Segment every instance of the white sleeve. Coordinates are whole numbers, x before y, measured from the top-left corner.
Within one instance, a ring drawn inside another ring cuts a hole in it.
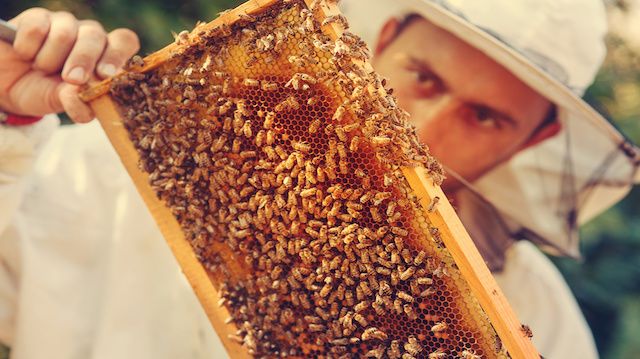
[[[56,116],[48,116],[36,124],[22,127],[0,126],[0,342],[6,345],[11,345],[14,338],[14,326],[21,258],[21,244],[27,228],[23,225],[17,215],[18,210],[23,198],[34,162],[39,149],[58,125],[59,121]]]
[[[585,359],[599,358],[589,326],[584,318],[574,297],[562,276],[550,260],[529,242],[522,241],[515,244],[509,249],[504,270],[500,273],[493,273],[496,279],[521,322],[529,326],[533,332],[533,342],[541,355],[548,359],[578,358]]]
[[[37,151],[50,136],[59,123],[57,116],[50,114],[34,125],[17,127],[0,125],[0,233],[4,232],[20,203],[25,187],[26,177],[34,162]]]

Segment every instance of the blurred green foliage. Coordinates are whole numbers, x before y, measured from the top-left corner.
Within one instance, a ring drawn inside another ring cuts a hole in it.
[[[582,249],[584,260],[579,262],[569,259],[554,259],[571,286],[592,329],[599,349],[603,358],[640,358],[640,267],[640,188],[635,188],[626,199],[582,228]],[[202,0],[180,1],[163,0],[145,1],[105,0],[77,1],[66,0],[8,0],[8,4],[0,6],[0,17],[8,19],[33,6],[41,6],[49,9],[70,11],[80,18],[91,18],[100,20],[108,30],[123,27],[131,28],[140,35],[142,46],[141,53],[146,54],[157,50],[172,41],[171,33],[193,28],[197,20],[208,21],[216,17],[219,11],[238,5],[242,1],[234,0]],[[636,143],[640,143],[640,56],[637,51],[630,48],[619,38],[612,36],[608,40],[609,53],[605,63],[594,84],[584,98],[606,116]],[[623,7],[624,2],[614,2],[613,6]]]
[[[580,229],[583,260],[579,262],[569,259],[557,258],[553,260],[564,275],[577,298],[591,327],[602,358],[640,358],[640,281],[640,187],[636,186],[624,200]],[[585,95],[585,100],[604,114],[635,143],[640,143],[640,54],[637,49],[631,48],[620,38],[611,34],[607,40],[608,54],[604,64],[595,81]]]

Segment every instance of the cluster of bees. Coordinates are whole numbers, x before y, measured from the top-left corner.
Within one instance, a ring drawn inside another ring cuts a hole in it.
[[[463,295],[456,287],[463,280],[434,237],[438,230],[416,220],[420,206],[401,173],[401,166],[424,166],[436,181],[442,180],[440,167],[418,142],[414,129],[407,124],[407,114],[397,107],[392,96],[386,94],[384,81],[361,64],[369,55],[361,39],[347,32],[337,39],[331,39],[320,30],[327,25],[347,26],[342,16],[332,16],[319,23],[315,18],[324,2],[318,0],[308,9],[299,1],[286,1],[259,15],[243,15],[237,24],[196,35],[180,33],[175,41],[190,45],[168,62],[145,73],[131,72],[115,80],[111,93],[122,108],[125,125],[140,156],[140,167],[149,174],[150,185],[174,214],[202,264],[219,280],[223,300],[238,331],[233,337],[257,357],[289,356],[339,358],[480,358],[497,356],[496,334],[482,315],[469,319],[460,314],[474,305],[455,303]],[[220,255],[221,244],[230,250],[231,256]],[[438,310],[450,306],[450,312]]]

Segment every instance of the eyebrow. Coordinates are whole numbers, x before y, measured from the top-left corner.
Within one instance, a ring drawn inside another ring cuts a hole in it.
[[[496,117],[496,119],[507,123],[513,127],[513,128],[517,128],[519,125],[517,121],[513,119],[513,117],[501,111],[496,109],[489,105],[485,103],[474,101],[465,100],[466,103],[473,106],[473,107],[488,111],[489,112]],[[431,67],[427,62],[421,59],[417,58],[410,54],[407,54],[409,60],[412,66],[414,66],[418,69],[423,70],[432,74],[441,84],[447,90],[449,87],[446,81],[439,76]]]

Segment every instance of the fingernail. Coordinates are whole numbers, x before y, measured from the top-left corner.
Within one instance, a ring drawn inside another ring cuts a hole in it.
[[[81,67],[74,67],[68,74],[67,78],[72,81],[79,82],[84,82],[85,80],[85,72],[83,68]]]
[[[100,65],[100,73],[106,77],[111,77],[115,75],[117,71],[117,68],[112,64],[104,64]]]

